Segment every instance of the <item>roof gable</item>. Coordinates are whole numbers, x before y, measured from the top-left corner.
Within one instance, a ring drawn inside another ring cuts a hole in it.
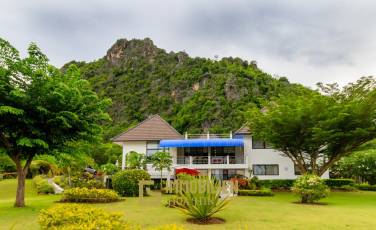
[[[247,123],[245,124],[234,133],[236,134],[250,134],[251,132],[249,128]]]
[[[112,139],[115,142],[131,141],[144,140],[150,140],[173,139],[181,139],[184,137],[178,132],[169,124],[162,118],[158,115],[154,115],[143,121],[134,127],[129,129],[122,133]]]

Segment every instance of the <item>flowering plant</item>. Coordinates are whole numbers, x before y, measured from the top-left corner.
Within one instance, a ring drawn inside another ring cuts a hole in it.
[[[300,197],[300,202],[303,203],[312,203],[319,200],[320,199],[326,197],[329,193],[329,189],[321,179],[321,178],[315,175],[309,174],[305,174],[298,178],[295,182],[292,188],[292,191]]]

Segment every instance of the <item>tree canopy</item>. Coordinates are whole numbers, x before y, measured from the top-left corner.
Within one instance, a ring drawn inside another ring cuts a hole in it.
[[[81,79],[79,69],[72,64],[64,73],[49,64],[47,58],[33,42],[28,48],[28,56],[23,59],[19,57],[19,52],[6,41],[0,38],[0,148],[15,162],[18,175],[18,182],[16,206],[24,206],[24,180],[33,157],[37,154],[49,153],[57,149],[63,148],[66,143],[83,139],[87,140],[96,138],[101,132],[101,123],[111,119],[105,111],[112,101],[108,99],[101,99],[92,91],[89,83],[85,80]],[[20,163],[25,159],[25,165]]]
[[[376,82],[374,78],[370,77],[363,77],[355,83],[350,84],[341,89],[336,85],[327,85],[319,84],[320,90],[316,92],[307,90],[285,94],[266,103],[262,111],[256,108],[251,110],[248,116],[249,125],[254,136],[268,142],[272,147],[281,151],[295,163],[303,173],[310,172],[321,175],[336,162],[344,156],[348,155],[361,145],[375,138],[376,136]]]

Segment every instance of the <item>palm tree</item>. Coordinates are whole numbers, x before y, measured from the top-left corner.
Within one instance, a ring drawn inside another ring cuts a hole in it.
[[[162,187],[162,173],[163,169],[168,169],[166,170],[170,171],[173,163],[170,153],[166,152],[156,152],[152,157],[152,164],[155,169],[160,171],[161,175],[160,177],[161,183],[161,189]]]

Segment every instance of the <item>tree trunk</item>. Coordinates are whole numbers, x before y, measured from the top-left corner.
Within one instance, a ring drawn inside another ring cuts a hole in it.
[[[25,205],[25,179],[27,171],[27,169],[25,173],[20,163],[17,166],[17,177],[18,181],[16,195],[16,200],[14,206],[17,207],[24,207]]]

